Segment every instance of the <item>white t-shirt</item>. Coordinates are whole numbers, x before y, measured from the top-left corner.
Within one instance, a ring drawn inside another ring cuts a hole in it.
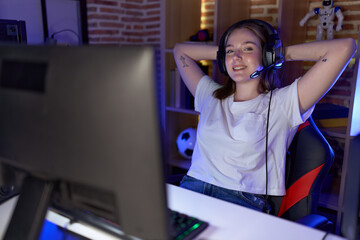
[[[216,83],[208,76],[203,76],[197,87],[195,97],[195,110],[200,112],[200,118],[197,131],[197,139],[192,158],[192,163],[187,175],[223,188],[258,194],[266,194],[265,136],[267,115],[270,93],[262,94],[252,100],[240,102],[233,102],[234,96],[221,100],[215,98],[212,93],[221,86]],[[285,170],[286,152],[297,130],[298,125],[302,123],[311,115],[313,108],[301,116],[299,107],[296,81],[287,87],[273,90],[270,112],[268,143],[268,195],[285,195]]]

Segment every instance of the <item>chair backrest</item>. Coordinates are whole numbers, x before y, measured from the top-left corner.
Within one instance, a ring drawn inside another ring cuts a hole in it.
[[[286,195],[282,197],[271,197],[270,202],[272,209],[271,214],[284,218],[295,221],[309,214],[316,213],[322,186],[332,164],[334,159],[334,153],[331,147],[319,130],[312,119],[310,117],[306,122],[299,126],[298,130],[288,150],[286,166]]]

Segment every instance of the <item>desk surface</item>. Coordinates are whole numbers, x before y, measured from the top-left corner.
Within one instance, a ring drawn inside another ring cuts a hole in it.
[[[168,203],[170,208],[205,220],[209,222],[210,226],[200,235],[199,239],[236,239],[257,240],[262,239],[291,240],[302,240],[306,239],[317,240],[322,240],[325,234],[325,232],[308,227],[286,220],[277,217],[262,213],[240,206],[210,197],[170,185],[168,187]],[[330,234],[326,238],[326,240],[339,240],[345,238]]]
[[[171,185],[167,185],[168,195],[168,205],[171,209],[182,212],[207,221],[211,225],[196,239],[237,239],[256,240],[260,239],[295,240],[311,239],[312,240],[323,239],[325,232],[314,229],[273,216],[264,213],[260,213],[250,209],[216,199]],[[76,223],[70,224],[68,219],[49,211],[47,215],[48,220],[60,226],[66,226],[70,230],[93,239],[110,240],[117,239],[112,236],[97,230],[91,227]],[[14,198],[5,203],[0,206],[0,240],[2,238],[16,202],[18,198]],[[325,240],[344,240],[344,238],[329,233]]]

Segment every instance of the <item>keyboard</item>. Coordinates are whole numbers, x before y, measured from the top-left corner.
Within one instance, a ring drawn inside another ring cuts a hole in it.
[[[173,239],[178,240],[188,240],[192,239],[206,229],[208,225],[208,223],[199,219],[176,211],[170,210],[170,217],[171,225],[173,228]]]
[[[175,211],[168,209],[169,216],[170,222],[170,239],[177,240],[189,240],[193,239],[208,227],[209,225],[208,223],[197,218]],[[59,214],[67,216],[87,223],[95,226],[104,231],[122,239],[133,239],[125,234],[118,225],[110,221],[82,211],[73,209],[71,212],[59,206],[53,205],[51,209]]]

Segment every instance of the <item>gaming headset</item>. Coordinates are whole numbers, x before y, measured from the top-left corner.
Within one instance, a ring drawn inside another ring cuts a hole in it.
[[[263,69],[259,71],[255,71],[250,77],[255,78],[259,76],[261,72],[267,69],[272,68],[277,69],[281,68],[283,61],[284,63],[284,58],[281,51],[281,41],[275,29],[271,25],[264,21],[256,19],[248,19],[236,23],[229,27],[222,36],[219,43],[219,48],[217,54],[217,61],[220,71],[224,74],[228,76],[226,68],[225,60],[226,54],[226,47],[225,45],[227,41],[229,36],[234,29],[238,28],[243,25],[248,23],[252,23],[260,26],[264,28],[267,32],[266,41],[262,47],[262,61]]]

